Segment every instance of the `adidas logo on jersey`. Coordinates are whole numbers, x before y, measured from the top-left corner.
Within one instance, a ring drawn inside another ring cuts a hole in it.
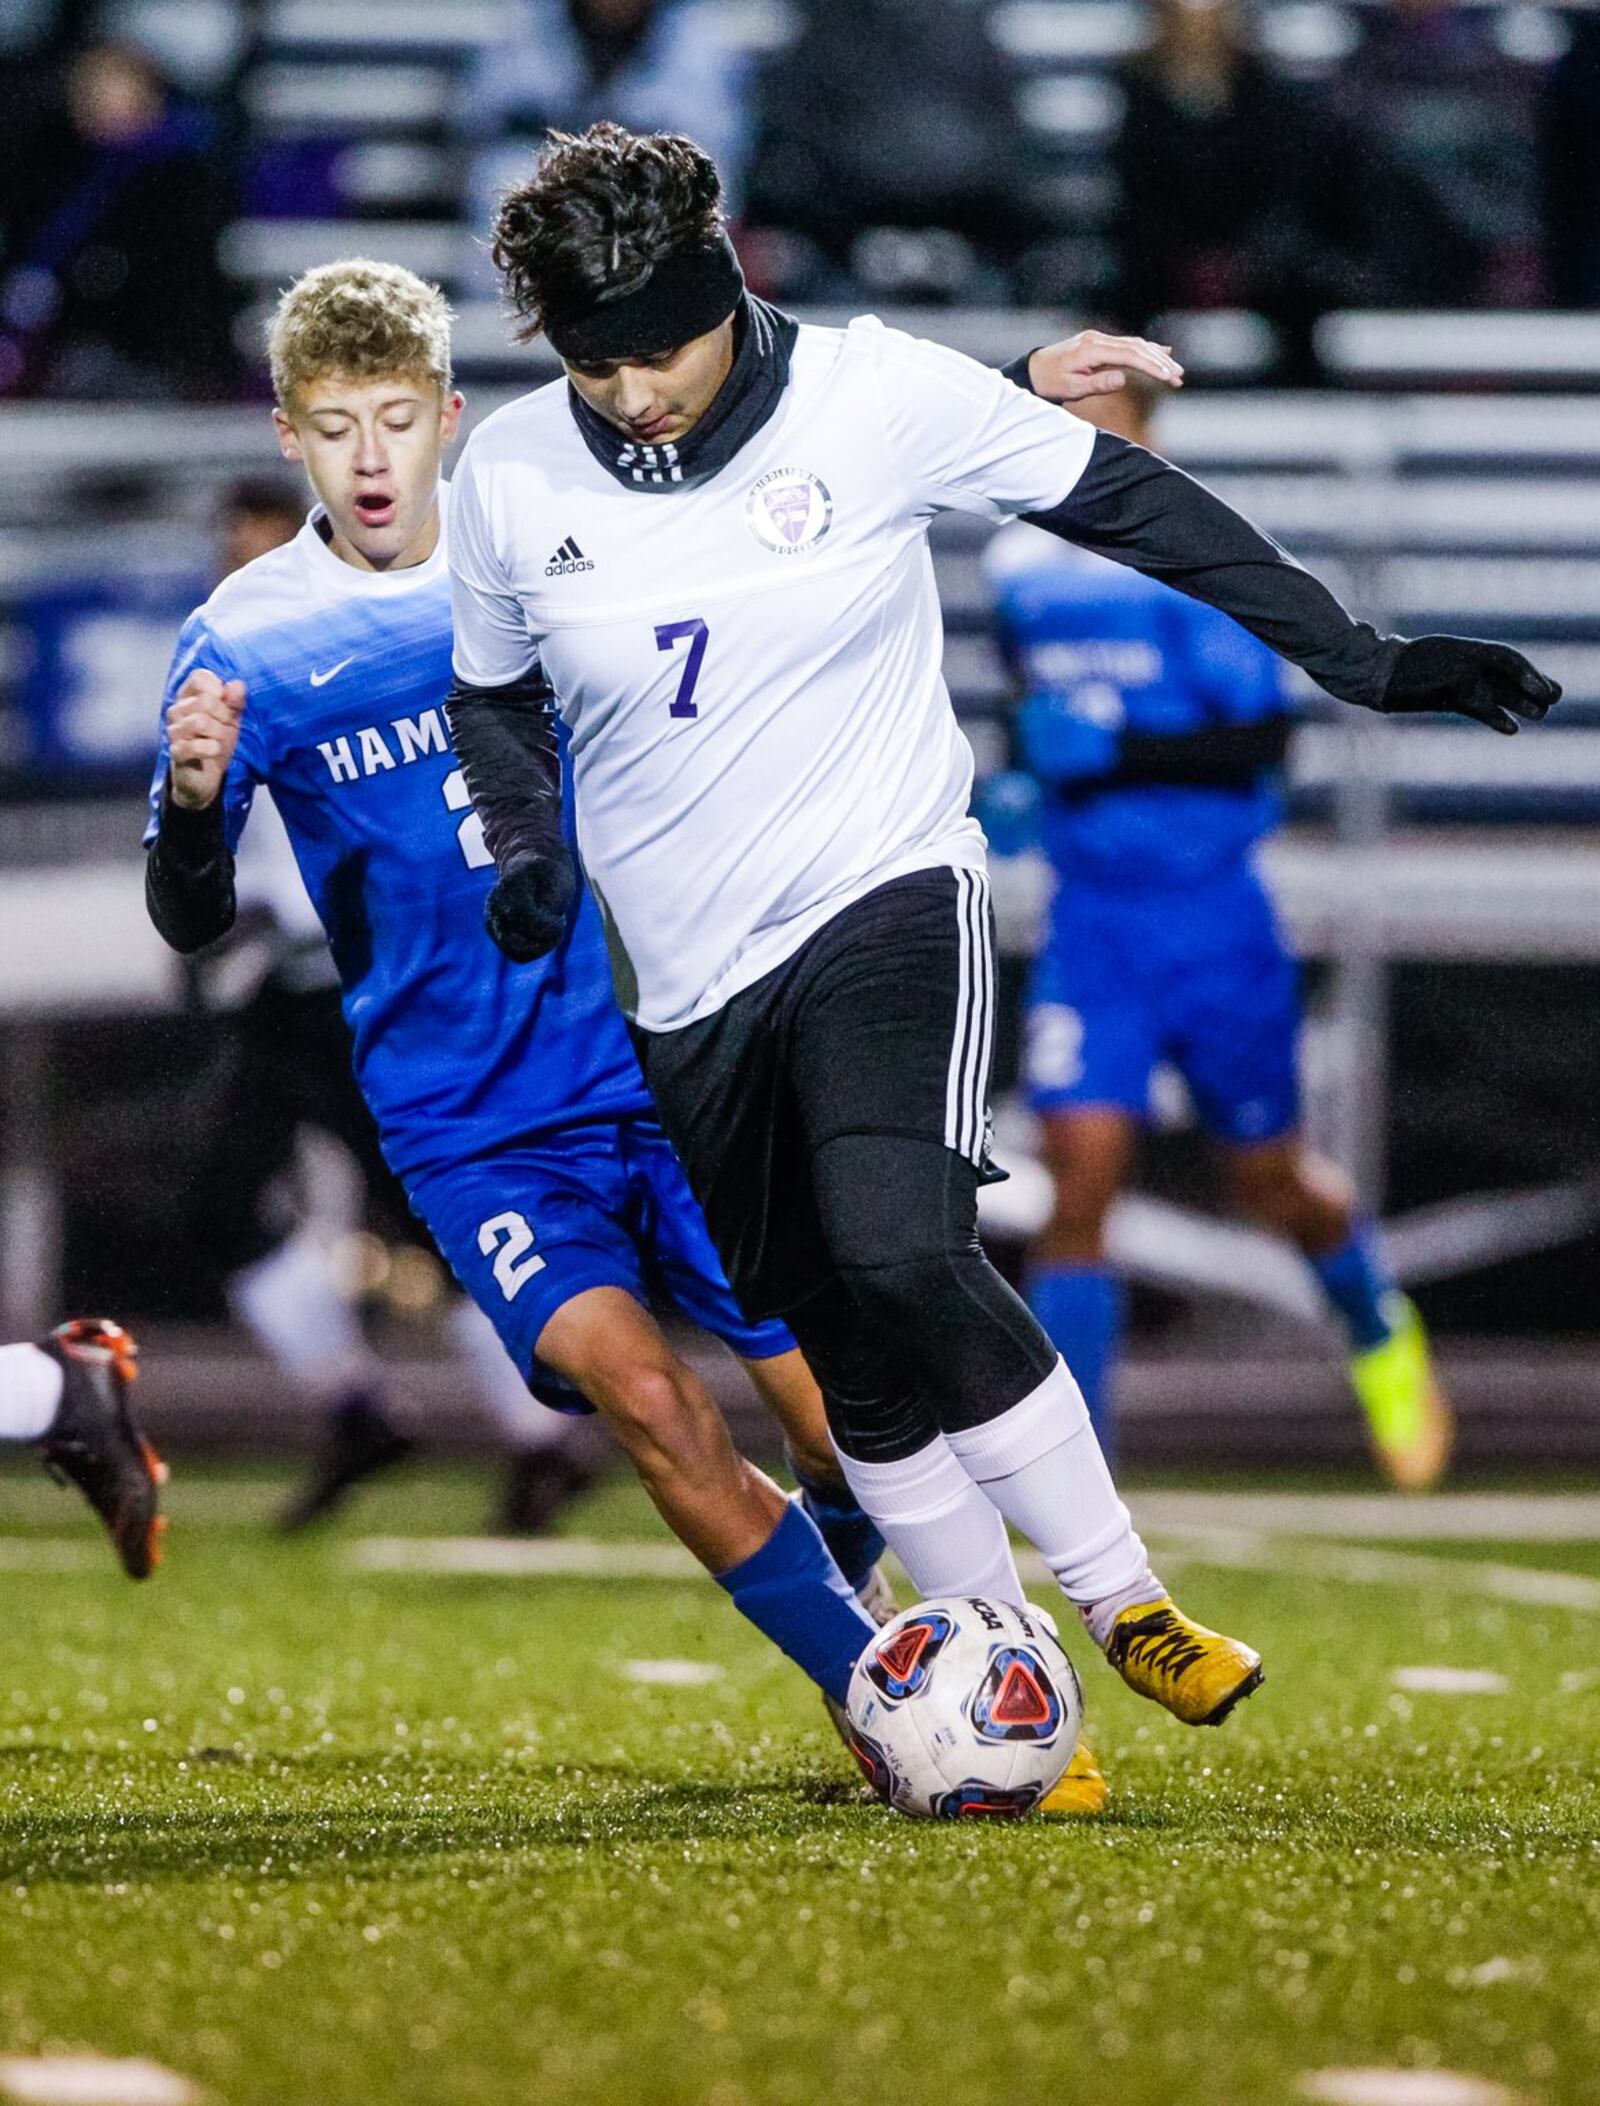
[[[548,577],[591,571],[595,568],[593,561],[585,557],[573,538],[568,537],[554,553],[545,568],[544,575]]]

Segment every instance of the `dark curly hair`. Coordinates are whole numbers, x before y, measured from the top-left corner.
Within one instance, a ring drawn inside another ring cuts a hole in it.
[[[641,287],[665,256],[715,243],[724,224],[720,177],[711,158],[689,138],[676,134],[635,135],[614,122],[598,122],[579,135],[552,132],[532,175],[503,195],[493,225],[492,255],[512,309],[522,320],[518,341],[530,341],[555,321],[589,312],[604,299],[623,297]]]

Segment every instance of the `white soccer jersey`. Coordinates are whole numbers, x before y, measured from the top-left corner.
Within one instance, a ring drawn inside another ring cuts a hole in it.
[[[945,508],[993,518],[1056,506],[1071,492],[1089,457],[1095,429],[962,356],[860,318],[843,331],[802,326],[778,411],[716,476],[690,492],[629,491],[590,455],[558,381],[499,410],[471,436],[453,483],[451,566],[457,677],[477,687],[502,687],[540,660],[570,731],[579,838],[586,871],[607,919],[620,1000],[645,1029],[671,1031],[708,1014],[777,965],[848,904],[902,873],[939,866],[982,867],[985,841],[968,808],[973,763],[942,678],[942,625],[925,528]]]

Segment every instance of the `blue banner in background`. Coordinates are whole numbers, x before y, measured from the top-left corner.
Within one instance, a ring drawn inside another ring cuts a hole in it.
[[[182,572],[83,576],[14,600],[8,611],[14,631],[10,659],[16,675],[13,695],[20,720],[7,742],[8,771],[21,775],[69,773],[97,780],[143,780],[154,754],[162,691],[178,631],[192,609],[207,596],[210,580],[185,568]]]

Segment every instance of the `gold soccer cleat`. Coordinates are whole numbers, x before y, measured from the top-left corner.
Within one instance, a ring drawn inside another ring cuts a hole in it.
[[[1434,1373],[1426,1331],[1414,1304],[1398,1293],[1391,1298],[1396,1319],[1389,1339],[1352,1357],[1350,1367],[1352,1383],[1366,1415],[1372,1449],[1382,1471],[1396,1488],[1413,1493],[1434,1490],[1447,1466],[1454,1442],[1454,1415]]]
[[[1107,1782],[1086,1740],[1079,1738],[1071,1763],[1051,1791],[1039,1803],[1037,1811],[1047,1814],[1081,1817],[1095,1817],[1106,1813],[1109,1801]]]
[[[1217,1725],[1264,1680],[1260,1656],[1254,1650],[1189,1620],[1168,1596],[1153,1602],[1134,1604],[1117,1614],[1106,1649],[1106,1658],[1133,1691],[1162,1705],[1182,1722],[1194,1725]]]

